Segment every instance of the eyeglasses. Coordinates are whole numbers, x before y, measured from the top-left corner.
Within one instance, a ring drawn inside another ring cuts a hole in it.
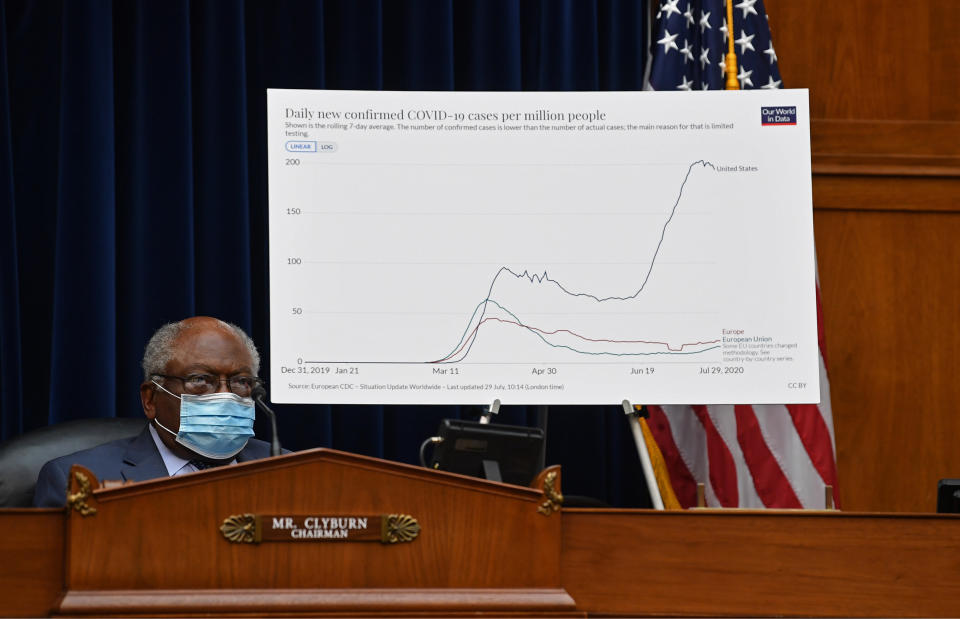
[[[256,377],[248,375],[236,375],[225,378],[209,374],[191,374],[185,377],[157,374],[158,377],[181,380],[184,392],[194,395],[201,395],[217,392],[221,383],[226,382],[230,391],[242,397],[249,397],[256,387],[263,385],[263,381]]]

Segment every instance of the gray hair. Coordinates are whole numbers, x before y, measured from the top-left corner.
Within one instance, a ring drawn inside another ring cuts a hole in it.
[[[174,352],[173,344],[184,331],[195,327],[184,321],[165,324],[156,331],[147,343],[142,361],[145,381],[149,381],[153,376],[164,373],[167,364],[173,357]],[[221,328],[236,335],[248,350],[252,360],[252,369],[254,376],[259,374],[260,356],[252,339],[239,326],[214,318]]]

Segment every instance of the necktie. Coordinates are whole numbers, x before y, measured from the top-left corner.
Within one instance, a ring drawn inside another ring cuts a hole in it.
[[[198,470],[206,470],[212,468],[214,468],[219,465],[212,464],[198,459],[193,459],[188,462],[192,465]]]

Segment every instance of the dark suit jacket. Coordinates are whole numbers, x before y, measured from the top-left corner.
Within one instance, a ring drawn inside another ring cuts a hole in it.
[[[65,503],[67,484],[70,467],[74,464],[80,464],[94,473],[99,480],[141,481],[169,476],[167,470],[147,426],[139,435],[110,442],[49,461],[42,468],[38,476],[33,503],[34,507],[62,507]],[[270,456],[270,445],[266,442],[251,438],[245,447],[236,457],[238,463],[263,458]]]

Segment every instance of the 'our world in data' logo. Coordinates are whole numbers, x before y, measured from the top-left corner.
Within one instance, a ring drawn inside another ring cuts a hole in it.
[[[788,107],[761,107],[761,122],[763,126],[790,125],[797,125],[797,110],[796,106]]]

